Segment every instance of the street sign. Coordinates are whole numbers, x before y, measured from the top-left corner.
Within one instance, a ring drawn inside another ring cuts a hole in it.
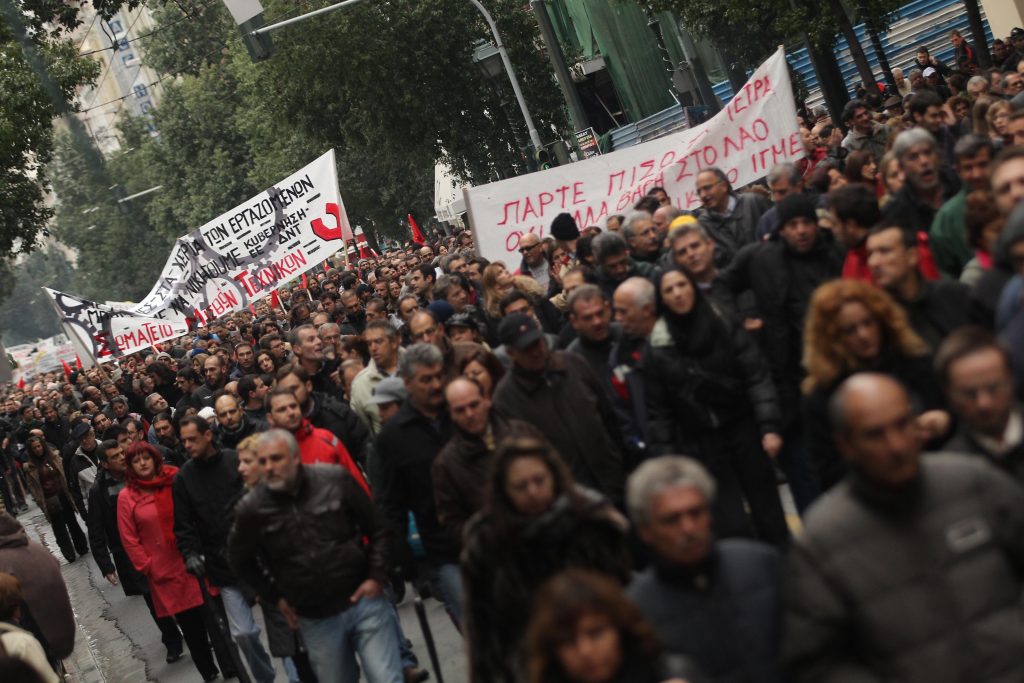
[[[588,159],[594,157],[599,156],[601,153],[596,135],[594,129],[591,127],[584,130],[575,132],[575,136],[579,149],[582,154],[584,159]]]

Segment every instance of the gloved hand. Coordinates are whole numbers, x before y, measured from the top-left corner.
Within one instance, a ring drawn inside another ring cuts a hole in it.
[[[205,563],[203,557],[198,555],[190,554],[184,558],[185,562],[186,570],[197,578],[203,578],[206,574]]]

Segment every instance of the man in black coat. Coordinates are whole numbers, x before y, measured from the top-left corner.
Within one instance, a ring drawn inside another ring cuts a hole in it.
[[[183,657],[183,637],[173,617],[157,617],[147,581],[144,576],[135,569],[123,548],[117,520],[117,499],[120,492],[125,486],[125,451],[116,441],[110,440],[101,443],[97,451],[101,470],[88,494],[89,503],[87,524],[89,540],[93,558],[107,581],[113,585],[120,584],[126,596],[142,595],[153,618],[161,633],[161,640],[167,650],[166,661],[171,664]]]
[[[567,348],[567,352],[576,354],[587,361],[599,381],[606,386],[610,399],[612,389],[610,381],[611,371],[609,360],[612,349],[622,335],[621,327],[612,322],[612,311],[608,298],[598,286],[593,284],[584,284],[574,290],[568,298],[569,321],[578,336]]]
[[[970,288],[960,282],[953,280],[927,281],[919,272],[919,255],[916,234],[891,220],[884,220],[881,224],[872,229],[866,241],[869,268],[876,284],[885,289],[904,310],[914,331],[932,348],[936,348],[949,333],[969,322]]]
[[[621,430],[607,391],[595,376],[586,361],[574,354],[549,349],[542,331],[533,317],[514,313],[503,319],[498,332],[513,361],[513,368],[494,389],[494,407],[507,418],[524,420],[536,426],[555,447],[569,466],[577,481],[598,491],[614,502],[621,502],[624,483]]]
[[[774,683],[784,679],[778,664],[781,612],[781,559],[778,550],[756,541],[738,538],[714,540],[711,506],[715,493],[715,481],[700,463],[688,457],[664,456],[647,460],[630,476],[627,486],[627,507],[641,539],[654,551],[655,561],[631,583],[627,593],[653,628],[669,655],[687,657],[712,681]]]
[[[269,427],[265,421],[256,421],[249,417],[244,411],[237,397],[222,390],[214,396],[214,408],[217,420],[217,426],[216,435],[219,443],[223,448],[235,449],[240,442],[250,435],[267,430]]]
[[[219,599],[226,613],[232,636],[243,653],[256,680],[271,683],[275,676],[273,665],[259,638],[260,630],[253,618],[251,608],[227,562],[226,551],[232,516],[230,512],[243,492],[244,484],[238,469],[238,456],[234,450],[216,448],[212,429],[205,419],[194,415],[181,420],[180,436],[190,459],[179,471],[172,485],[174,504],[174,533],[187,570],[199,578],[208,577],[211,583],[221,589]]]
[[[404,381],[408,396],[396,414],[383,425],[376,442],[377,475],[379,479],[378,500],[391,524],[399,533],[400,547],[407,536],[409,512],[413,514],[426,556],[430,576],[449,615],[456,623],[461,624],[463,605],[462,585],[458,560],[458,546],[445,532],[438,520],[432,477],[432,464],[453,433],[451,422],[444,408],[444,359],[441,350],[429,343],[419,343],[408,348],[399,361],[398,374]]]

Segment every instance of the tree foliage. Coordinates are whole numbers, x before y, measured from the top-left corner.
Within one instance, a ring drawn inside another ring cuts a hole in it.
[[[80,57],[65,33],[77,25],[77,9],[66,3],[53,0],[34,0],[23,4],[24,14],[5,15],[0,21],[0,170],[0,258],[8,258],[16,252],[26,252],[36,247],[53,212],[44,201],[47,184],[46,167],[53,155],[53,120],[72,98],[76,88],[94,79],[98,72],[98,64]]]
[[[54,244],[49,245],[24,257],[14,264],[6,264],[0,272],[0,290],[11,293],[0,307],[0,317],[3,342],[9,346],[55,335],[60,331],[59,320],[45,293],[41,290],[41,284],[58,289],[69,288],[74,280],[72,267],[64,253]]]

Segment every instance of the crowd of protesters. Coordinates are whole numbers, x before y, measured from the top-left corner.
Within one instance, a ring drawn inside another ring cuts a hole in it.
[[[836,123],[820,110],[800,116],[807,158],[773,167],[762,183],[738,190],[717,167],[696,175],[697,211],[683,211],[656,186],[629,212],[598,226],[578,226],[568,213],[554,217],[545,233],[521,236],[518,260],[489,261],[476,253],[470,231],[334,266],[279,290],[279,306],[265,300],[152,350],[63,376],[51,373],[5,393],[0,568],[29,496],[40,507],[67,562],[89,552],[108,581],[144,598],[172,663],[188,652],[203,680],[232,676],[242,660],[257,681],[272,681],[277,657],[291,680],[397,683],[427,679],[394,609],[409,583],[440,601],[465,640],[472,682],[656,683],[662,681],[1024,681],[1024,411],[1024,29],[991,46],[997,66],[980,72],[972,46],[954,31],[957,61],[951,68],[922,51],[895,88],[851,100]],[[60,655],[36,621],[25,619],[52,659]],[[225,616],[233,644],[216,628],[215,609]],[[788,516],[779,490],[793,495]],[[252,612],[259,605],[266,638]]]

